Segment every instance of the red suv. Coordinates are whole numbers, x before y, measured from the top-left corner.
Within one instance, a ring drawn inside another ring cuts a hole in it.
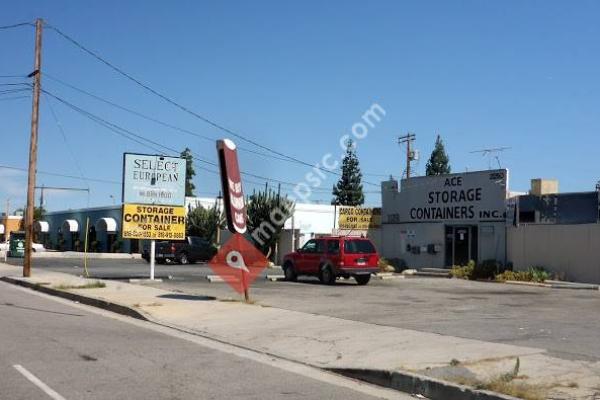
[[[301,249],[289,254],[284,257],[283,268],[286,280],[293,281],[300,275],[318,276],[321,282],[327,284],[334,284],[337,277],[354,277],[358,285],[365,285],[369,282],[371,274],[379,271],[378,265],[379,257],[373,244],[368,238],[350,237],[329,236],[309,240]]]

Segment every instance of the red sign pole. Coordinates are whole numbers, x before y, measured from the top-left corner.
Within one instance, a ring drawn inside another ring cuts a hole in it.
[[[234,234],[244,234],[247,230],[246,222],[247,218],[245,202],[241,180],[241,174],[238,161],[236,144],[229,139],[217,140],[217,149],[219,161],[225,213],[226,213],[228,229]],[[244,297],[246,302],[250,302],[249,291],[249,281],[245,269],[240,268],[241,278],[241,282],[244,292]]]

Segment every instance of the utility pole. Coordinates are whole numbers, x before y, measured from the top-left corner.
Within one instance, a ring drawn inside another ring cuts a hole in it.
[[[6,203],[6,210],[4,224],[4,236],[6,240],[8,237],[8,224],[9,218],[10,202],[10,198],[7,198]],[[8,244],[8,240],[7,243],[7,247],[4,254],[4,261],[6,264],[7,260],[9,247]]]
[[[406,153],[406,174],[408,180],[410,177],[410,172],[411,164],[410,164],[413,158],[413,154],[411,152],[411,142],[415,140],[416,139],[416,135],[415,134],[407,133],[407,135],[401,136],[398,139],[398,143],[401,144],[406,143],[407,147],[406,148],[407,152]]]
[[[31,131],[29,159],[26,219],[25,223],[26,233],[25,254],[23,270],[23,277],[31,277],[31,261],[33,237],[34,204],[35,200],[35,185],[36,175],[38,131],[39,111],[39,106],[41,83],[41,57],[42,35],[43,21],[39,17],[36,21],[34,71],[28,76],[33,78],[33,95],[31,125]]]

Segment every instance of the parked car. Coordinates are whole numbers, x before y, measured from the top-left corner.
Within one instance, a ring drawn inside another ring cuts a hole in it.
[[[341,236],[329,236],[309,240],[301,249],[286,255],[283,262],[283,267],[286,280],[294,282],[299,275],[318,276],[321,282],[327,284],[334,284],[337,277],[354,278],[358,285],[366,285],[369,281],[372,273],[378,272],[378,265],[379,257],[374,245],[368,238]]]
[[[176,262],[180,264],[185,264],[194,263],[198,261],[208,261],[216,254],[217,248],[210,242],[200,237],[188,237],[183,241],[162,241],[156,243],[155,254],[155,261],[160,264]],[[142,256],[147,262],[150,262],[149,244],[143,247]]]

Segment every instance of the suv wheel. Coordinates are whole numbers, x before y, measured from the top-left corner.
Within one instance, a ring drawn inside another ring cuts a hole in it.
[[[187,255],[186,253],[182,253],[179,258],[179,263],[183,265],[185,265],[189,264],[189,260]]]
[[[370,280],[371,276],[370,274],[365,274],[363,275],[355,275],[355,277],[354,277],[358,285],[367,285]]]
[[[320,281],[324,284],[331,285],[335,284],[336,278],[336,277],[330,265],[325,265],[321,267],[321,268],[319,276]]]
[[[284,265],[284,270],[285,280],[293,282],[297,280],[297,276],[296,272],[292,263],[288,262]]]

